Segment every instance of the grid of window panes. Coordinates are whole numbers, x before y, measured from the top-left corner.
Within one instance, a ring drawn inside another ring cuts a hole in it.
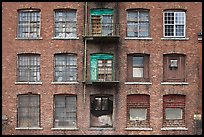
[[[55,77],[54,81],[59,82],[65,82],[72,81],[76,81],[77,73],[77,60],[76,55],[68,54],[57,54],[59,55],[55,55]]]
[[[39,82],[40,80],[40,55],[18,55],[18,81],[21,82]]]
[[[112,60],[98,60],[98,80],[101,81],[112,81]]]
[[[108,110],[108,102],[109,98],[107,97],[96,97],[95,100],[95,110],[103,110],[101,111],[105,110]]]
[[[76,115],[77,117],[76,112],[76,96],[57,95],[55,97],[55,112],[54,123],[54,127],[76,127]]]
[[[185,36],[184,32],[185,34],[184,30],[185,32],[185,12],[165,12],[164,15],[164,31],[165,31],[164,35],[170,37],[183,37]]]
[[[144,10],[140,11],[140,10],[136,11],[128,11],[127,18],[127,37],[148,37],[149,35],[149,12]]]
[[[39,38],[40,36],[40,11],[38,10],[20,10],[18,13],[18,38]]]
[[[143,57],[137,56],[139,57],[133,57],[133,77],[135,77],[136,79],[136,77],[140,78],[144,77],[144,57]]]
[[[60,38],[73,38],[77,37],[76,30],[77,32],[76,28],[77,24],[76,23],[76,11],[74,10],[56,10],[55,13],[55,37]]]
[[[40,99],[39,95],[18,95],[18,127],[39,127],[39,123],[40,117],[39,118],[40,112],[40,102],[39,104]]]

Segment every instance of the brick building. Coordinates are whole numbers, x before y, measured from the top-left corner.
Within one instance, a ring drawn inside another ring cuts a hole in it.
[[[202,109],[200,94],[202,90],[201,77],[202,70],[200,64],[202,57],[200,51],[202,41],[198,40],[198,34],[202,29],[202,2],[196,2],[75,2],[2,2],[2,134],[9,134],[80,134],[143,134],[161,134],[165,135],[172,134],[197,134],[195,128],[195,119],[201,119]]]

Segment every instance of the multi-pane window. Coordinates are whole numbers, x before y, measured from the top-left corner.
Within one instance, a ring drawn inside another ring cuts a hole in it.
[[[128,10],[127,13],[127,37],[149,37],[149,11],[147,10]]]
[[[110,95],[92,95],[90,101],[91,101],[90,106],[91,104],[91,111],[90,109],[91,115],[90,123],[91,127],[112,127],[113,123],[112,122],[113,106],[113,97]]]
[[[54,81],[59,82],[63,82],[76,81],[77,77],[77,58],[75,54],[56,54],[55,57],[55,68]]]
[[[113,55],[107,54],[92,54],[90,58],[90,79],[93,81],[112,81],[114,79],[113,72]]]
[[[18,80],[16,81],[23,82],[39,82],[40,80],[40,55],[36,54],[21,54],[19,55],[18,56]]]
[[[91,17],[91,29],[92,35],[97,36],[112,36],[113,34],[113,10],[111,9],[94,9],[90,11]]]
[[[18,13],[18,32],[17,37],[20,38],[39,38],[40,36],[40,10],[36,10],[33,9],[29,10],[19,10]]]
[[[149,55],[145,54],[129,54],[127,58],[128,60],[128,81],[148,81],[149,79],[148,73],[149,73],[148,71],[149,67],[148,69],[149,63]]]
[[[164,95],[163,98],[163,116],[164,114],[163,121],[163,127],[184,127],[185,125],[185,95],[177,95],[171,94],[173,95]]]
[[[18,127],[39,127],[40,125],[40,96],[38,95],[31,94],[28,94],[24,95],[18,95],[18,109],[17,107],[18,113],[18,123],[17,121]]]
[[[56,38],[73,38],[77,37],[77,27],[76,20],[77,22],[76,15],[76,10],[55,10],[55,34],[54,34]]]
[[[128,109],[127,116],[127,127],[149,127],[149,121],[150,117],[149,112],[150,105],[149,100],[149,95],[145,95],[141,94],[142,95],[128,95],[127,98],[127,111]]]
[[[164,36],[167,37],[185,37],[186,17],[186,16],[185,12],[181,11],[166,11],[163,13],[164,19]]]
[[[111,81],[112,79],[112,60],[98,60],[98,80],[101,81]]]
[[[54,126],[55,128],[64,127],[76,127],[77,125],[77,118],[76,101],[76,96],[70,95],[55,95],[54,100],[55,100],[54,117]]]
[[[163,68],[164,74],[164,81],[171,81],[175,82],[173,81],[180,82],[185,81],[185,55],[183,54],[165,54],[164,57],[164,70]]]

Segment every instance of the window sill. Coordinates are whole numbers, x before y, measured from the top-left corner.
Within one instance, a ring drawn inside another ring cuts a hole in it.
[[[125,82],[126,85],[132,85],[136,84],[141,85],[151,85],[153,83],[149,82]]]
[[[188,85],[190,83],[186,82],[161,82],[162,85]]]
[[[124,130],[137,130],[150,131],[154,129],[151,128],[141,128],[137,127],[139,128],[133,127],[129,128],[125,128]]]
[[[92,127],[88,129],[91,130],[101,130],[99,131],[104,130],[115,130],[115,128],[96,128]]]
[[[15,82],[15,84],[19,85],[23,84],[22,85],[24,84],[35,85],[42,85],[42,82]]]
[[[57,37],[53,37],[52,40],[79,40],[79,37],[71,37],[65,38]]]
[[[70,84],[79,84],[79,82],[51,82],[51,84],[65,84],[63,85]]]
[[[152,38],[150,37],[125,37],[125,40],[152,40]]]
[[[202,41],[202,38],[198,38],[198,41]]]
[[[188,130],[188,128],[182,127],[164,127],[160,129],[164,131],[169,130]]]
[[[17,40],[42,40],[44,38],[40,37],[38,38],[14,38]]]
[[[176,37],[164,37],[160,39],[163,40],[189,40],[189,38],[184,38],[180,37],[182,38]]]
[[[14,129],[18,130],[42,130],[44,128],[36,127],[19,127]]]
[[[51,130],[79,130],[79,128],[51,128]]]

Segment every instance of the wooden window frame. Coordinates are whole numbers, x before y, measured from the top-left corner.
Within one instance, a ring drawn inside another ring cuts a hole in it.
[[[185,82],[185,55],[183,54],[166,54],[162,57],[164,57],[163,64],[164,65],[163,70],[164,78],[162,79],[166,82]],[[177,60],[177,65],[179,66],[175,67],[171,67],[170,64],[171,60]]]
[[[20,109],[25,108],[25,109],[27,108],[28,113],[27,118],[29,118],[28,121],[30,121],[26,124],[28,124],[26,127],[40,127],[40,95],[36,94],[21,94],[16,97],[18,97],[18,101],[17,110],[18,111],[17,116],[17,127],[22,128],[20,127],[25,127],[23,126],[20,125],[21,121],[21,118],[19,117],[23,117],[20,115],[22,115]],[[28,112],[32,111],[32,109],[38,109],[38,118],[37,116],[38,122],[38,126],[33,126],[32,124],[33,122],[31,121],[36,120],[34,116],[30,115],[32,114]],[[24,107],[19,104],[23,103],[25,102],[20,102],[20,99],[22,96],[27,97],[29,101],[27,103],[29,104],[25,104],[29,106],[25,107]],[[32,97],[33,97],[36,96],[38,97],[38,102],[37,106],[33,106],[31,101],[30,101]]]
[[[144,82],[148,82],[149,80],[149,55],[147,54],[128,54],[127,57],[127,81],[133,81]],[[143,73],[143,77],[133,77],[133,57],[144,57],[143,68],[144,68]]]

